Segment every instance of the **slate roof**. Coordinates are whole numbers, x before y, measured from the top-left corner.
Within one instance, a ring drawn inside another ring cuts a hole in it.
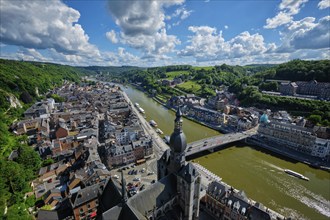
[[[78,207],[85,203],[94,199],[98,197],[99,189],[100,189],[100,185],[99,184],[95,184],[95,185],[87,187],[79,191],[74,202],[73,207]]]
[[[58,220],[60,219],[58,215],[58,212],[57,211],[43,210],[42,209],[38,211],[38,215],[37,220]]]
[[[160,207],[165,203],[177,196],[176,181],[176,177],[174,174],[170,174],[138,194],[128,199],[127,203],[123,205],[121,204],[118,205],[103,213],[102,217],[106,220],[111,219],[121,220],[130,219],[140,219],[138,220],[146,219],[145,214],[153,210],[155,206]]]
[[[208,191],[207,193],[213,197],[218,199],[219,200],[224,197],[226,193],[229,189],[229,187],[227,187],[227,186],[216,181],[214,181],[210,183],[208,187]]]
[[[109,178],[105,186],[101,197],[101,201],[102,205],[100,207],[101,214],[102,213],[116,206],[120,203],[122,198],[121,193],[121,185],[118,181],[113,179],[114,178]]]
[[[259,219],[265,220],[269,220],[271,219],[270,215],[266,212],[254,206],[252,206],[249,210],[248,214],[248,218],[251,220],[261,220]]]

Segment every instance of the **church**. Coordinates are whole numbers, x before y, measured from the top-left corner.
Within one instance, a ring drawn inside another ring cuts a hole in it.
[[[143,219],[158,220],[172,219],[177,220],[190,220],[199,219],[200,194],[201,188],[201,176],[191,162],[186,162],[185,153],[187,145],[185,136],[182,127],[182,111],[178,108],[174,125],[174,130],[170,138],[170,148],[165,151],[162,156],[157,162],[158,176],[158,181],[143,191],[130,198],[127,198],[125,186],[127,186],[122,176],[122,184],[121,201],[115,206],[106,211],[102,215],[102,219],[107,220],[125,220],[129,219],[132,220],[136,219],[143,220]]]

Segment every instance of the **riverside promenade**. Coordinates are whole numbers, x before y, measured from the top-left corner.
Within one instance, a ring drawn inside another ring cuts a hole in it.
[[[155,155],[157,160],[160,158],[165,150],[169,149],[169,146],[164,142],[162,138],[160,138],[156,131],[152,128],[143,116],[133,104],[125,92],[122,92],[124,97],[131,107],[134,112],[138,117],[140,121],[141,125],[145,132],[147,134],[152,138],[154,145],[154,155]]]

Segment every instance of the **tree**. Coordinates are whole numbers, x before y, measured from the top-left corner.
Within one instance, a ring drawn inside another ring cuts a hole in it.
[[[66,100],[62,97],[56,94],[52,94],[51,97],[52,98],[56,101],[54,102],[60,103],[65,101]]]
[[[17,162],[25,167],[34,171],[35,171],[40,168],[41,160],[39,154],[30,147],[29,146],[21,145],[18,149],[18,155]]]
[[[319,124],[321,122],[322,118],[320,115],[310,115],[308,118],[308,120],[312,122],[314,124]]]

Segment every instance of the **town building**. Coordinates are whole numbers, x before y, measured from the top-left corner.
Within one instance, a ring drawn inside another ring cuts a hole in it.
[[[307,82],[306,81],[302,81],[292,82],[281,83],[279,90],[282,95],[288,95],[292,96],[301,95],[312,97],[315,97],[319,99],[330,100],[330,83],[326,82],[317,82],[316,80],[312,80]]]
[[[273,145],[280,145],[308,155],[318,157],[324,159],[330,158],[330,143],[329,139],[320,138],[314,130],[310,128],[303,127],[299,124],[290,123],[292,120],[290,116],[282,113],[282,116],[275,115],[270,121],[265,113],[260,119],[260,122],[258,130],[258,136],[267,142]]]
[[[262,204],[258,203],[252,204],[249,200],[244,191],[237,191],[225,184],[220,182],[213,181],[209,184],[205,196],[201,200],[201,205],[206,212],[216,219],[227,220],[233,220],[231,219],[240,220],[270,220],[271,216],[268,211]]]
[[[286,95],[295,96],[297,94],[297,90],[298,86],[295,82],[283,82],[282,84],[281,82],[280,89],[279,87],[280,92],[282,95]]]

